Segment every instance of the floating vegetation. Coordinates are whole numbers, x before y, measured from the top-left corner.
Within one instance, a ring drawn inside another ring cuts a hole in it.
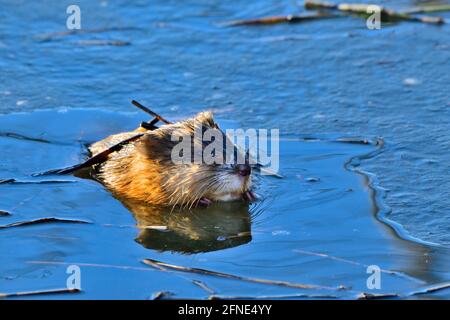
[[[430,5],[420,7],[420,6],[406,11],[406,13],[414,14],[427,13],[441,12],[450,11],[450,5],[448,4],[438,4],[432,5],[428,4]]]
[[[336,17],[336,15],[331,14],[327,13],[319,12],[315,14],[301,15],[296,15],[276,16],[266,17],[253,19],[232,21],[224,25],[229,26],[235,26],[256,25],[266,25],[282,23],[297,23],[317,20],[319,19],[323,19]]]
[[[60,38],[70,36],[89,34],[95,34],[112,32],[116,32],[132,30],[136,30],[138,28],[126,27],[114,27],[112,28],[108,28],[86,29],[76,29],[67,31],[57,32],[50,33],[37,35],[37,38],[41,41],[51,41]]]
[[[3,184],[12,183],[16,181],[15,179],[2,179],[4,180],[0,180],[0,184]]]
[[[0,293],[0,298],[6,298],[17,297],[30,296],[41,295],[56,294],[77,293],[81,292],[81,290],[77,289],[73,289],[64,288],[60,289],[52,289],[48,290],[32,291],[23,292],[9,293]]]
[[[359,300],[363,300],[382,299],[391,298],[400,297],[400,295],[395,293],[379,294],[369,293],[363,292],[359,294],[358,294],[356,298]]]
[[[15,179],[7,179],[5,180],[0,180],[0,184],[18,184],[22,185],[37,184],[57,184],[72,183],[76,183],[76,181],[72,180],[48,180],[28,181],[19,181]]]
[[[142,133],[122,141],[103,151],[88,159],[84,162],[67,168],[50,170],[42,173],[33,174],[33,176],[41,176],[54,174],[58,174],[62,175],[66,174],[70,174],[82,169],[91,167],[98,164],[105,162],[110,154],[117,151],[121,150],[124,146],[133,141],[134,141],[143,136]]]
[[[94,39],[91,39],[87,40],[80,40],[75,43],[82,46],[127,46],[131,45],[131,42],[119,40],[110,40]]]
[[[194,268],[187,267],[169,264],[152,259],[144,259],[142,262],[145,264],[162,271],[168,271],[170,270],[198,274],[223,278],[243,281],[257,283],[262,284],[279,286],[302,289],[308,289],[331,290],[346,290],[346,288],[342,286],[336,287],[330,287],[311,284],[304,284],[285,281],[273,280],[262,279],[256,278],[251,278],[230,274],[213,271],[204,269]]]
[[[135,100],[132,100],[131,103],[143,111],[154,117],[155,119],[148,123],[153,124],[157,123],[154,121],[156,120],[160,121],[166,124],[172,124],[172,122],[167,120],[155,112],[144,106]]]
[[[373,144],[372,142],[366,139],[352,138],[340,138],[335,140],[337,141],[336,142],[350,143],[357,144],[368,145]]]
[[[52,261],[30,260],[31,261],[26,261],[24,262],[29,264],[44,265],[59,265],[68,266],[76,264],[77,265],[81,267],[85,267],[100,268],[108,269],[129,270],[142,271],[146,272],[150,271],[154,271],[147,268],[124,265],[101,264],[91,263],[84,263],[76,262],[68,263],[70,262]]]
[[[387,294],[379,294],[367,293],[363,292],[358,295],[357,299],[363,300],[368,299],[374,299],[397,298],[409,298],[414,296],[432,293],[450,288],[450,282],[443,282],[445,283],[441,283],[425,287],[416,291],[410,292],[409,294],[403,295],[395,293]]]
[[[215,294],[217,292],[211,288],[203,282],[199,280],[192,280],[192,283],[197,286],[201,288],[207,292],[211,294]]]
[[[28,137],[20,134],[8,132],[1,132],[0,135],[0,137],[5,137],[14,139],[31,141],[35,142],[48,143],[52,143],[49,141],[44,139]]]
[[[227,26],[248,26],[271,25],[281,23],[295,23],[341,17],[349,15],[361,16],[366,18],[373,14],[372,9],[375,5],[364,3],[346,3],[336,4],[324,1],[309,0],[305,0],[304,6],[306,10],[316,10],[315,14],[301,15],[273,16],[233,21],[225,24]],[[444,18],[437,16],[433,16],[415,15],[417,14],[450,11],[450,5],[439,5],[428,7],[420,7],[411,9],[404,12],[400,12],[377,5],[380,11],[380,18],[382,22],[393,22],[406,21],[417,22],[440,25],[445,23]]]
[[[334,4],[329,2],[325,2],[313,0],[305,0],[305,8],[308,10],[324,9],[327,10],[336,10],[341,12],[346,13],[361,15],[365,17],[369,16],[373,13],[369,9],[374,6],[373,4],[359,3],[348,3]],[[403,20],[408,21],[428,23],[437,24],[441,24],[446,23],[442,17],[428,16],[414,16],[408,13],[403,12],[399,12],[376,5],[380,10],[380,15],[381,21],[386,22],[394,22]]]
[[[435,292],[450,288],[450,281],[442,283],[441,283],[429,286],[419,290],[413,292],[408,295],[412,296],[426,294]]]
[[[7,211],[0,210],[0,216],[9,216],[12,214]]]
[[[365,264],[355,261],[330,255],[323,253],[321,253],[309,251],[298,249],[293,250],[293,251],[298,253],[325,258],[332,260],[349,264],[366,268],[370,265]],[[380,269],[380,272],[386,273],[387,274],[394,275],[419,283],[424,283],[423,281],[416,278],[410,276],[404,273],[392,270]]]
[[[4,229],[17,227],[41,224],[50,223],[75,223],[86,224],[90,224],[91,222],[83,220],[69,219],[58,218],[52,217],[49,217],[45,218],[41,218],[32,220],[24,221],[17,222],[5,225],[0,225],[0,229]]]
[[[162,300],[166,298],[170,298],[175,295],[173,294],[175,293],[168,291],[160,291],[155,293],[154,293],[151,298],[151,300]]]

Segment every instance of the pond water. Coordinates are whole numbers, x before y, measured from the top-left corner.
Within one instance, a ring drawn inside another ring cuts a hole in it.
[[[379,31],[368,30],[363,19],[350,17],[295,24],[283,24],[260,27],[225,27],[223,23],[230,20],[301,12],[303,3],[292,1],[184,1],[133,1],[80,1],[83,33],[65,35],[66,9],[70,1],[49,1],[33,2],[0,0],[0,113],[0,144],[6,155],[0,165],[0,179],[17,179],[0,185],[0,209],[11,214],[0,214],[0,225],[48,217],[85,220],[90,223],[48,223],[0,229],[2,264],[0,268],[0,292],[30,291],[65,287],[67,265],[78,264],[82,271],[82,293],[41,297],[74,298],[149,298],[157,291],[172,291],[175,297],[204,298],[212,294],[192,281],[199,280],[222,296],[332,295],[341,298],[353,298],[360,292],[407,294],[424,286],[449,281],[450,207],[449,151],[450,143],[450,96],[449,91],[450,27],[407,22],[383,26]],[[249,208],[229,205],[173,216],[154,210],[154,220],[148,220],[146,209],[114,199],[98,182],[69,176],[31,178],[30,174],[74,164],[86,157],[85,144],[126,129],[134,128],[145,116],[130,108],[130,99],[141,101],[166,117],[177,120],[208,108],[214,110],[221,123],[247,128],[280,128],[282,179],[262,177],[258,190],[266,199],[260,204]],[[323,287],[307,290],[195,274],[159,271],[141,262],[146,258],[186,267],[194,267],[248,277],[312,284]],[[381,290],[367,290],[367,265],[377,265],[384,269]],[[344,136],[373,140],[382,137],[383,145],[336,142]],[[394,8],[407,8],[422,2],[418,1],[383,1]],[[155,223],[166,226],[168,230],[141,228]],[[431,296],[448,298],[448,289]],[[332,290],[341,284],[350,290]]]

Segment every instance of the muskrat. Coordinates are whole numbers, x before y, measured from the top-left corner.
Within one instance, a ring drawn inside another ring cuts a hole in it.
[[[172,141],[172,137],[190,136],[193,145],[198,142],[195,137],[196,130],[214,129],[222,134],[228,144],[230,141],[216,123],[211,112],[202,112],[191,118],[178,122],[165,124],[153,130],[148,130],[142,127],[130,132],[115,134],[91,145],[89,150],[93,156],[124,140],[134,136],[138,133],[143,133],[140,138],[127,144],[119,151],[109,154],[107,160],[96,167],[96,177],[115,195],[148,203],[153,205],[190,207],[199,205],[207,206],[216,201],[232,201],[237,200],[252,201],[256,199],[252,189],[252,169],[248,162],[239,163],[235,160],[242,157],[242,152],[234,145],[234,162],[207,164],[203,162],[175,163],[172,159],[172,150],[179,141]],[[201,151],[207,146],[201,141]]]

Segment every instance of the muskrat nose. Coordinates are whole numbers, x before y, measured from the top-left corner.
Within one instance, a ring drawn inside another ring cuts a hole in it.
[[[235,170],[236,170],[238,174],[245,177],[245,176],[249,176],[251,173],[251,167],[247,164],[240,164],[235,166]]]

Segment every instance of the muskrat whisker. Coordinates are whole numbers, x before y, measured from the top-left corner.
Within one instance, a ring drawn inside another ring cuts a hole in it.
[[[191,200],[191,204],[189,207],[190,210],[195,203],[195,202],[200,200],[206,193],[209,189],[213,182],[213,180],[212,180],[206,184],[203,185],[203,186],[198,183],[201,182],[204,180],[206,180],[206,177],[205,177],[202,179],[196,184],[200,186],[200,187],[196,189],[195,193],[192,194]],[[210,178],[212,177],[207,177]]]
[[[178,196],[179,192],[179,188],[178,187],[169,195],[170,201],[169,199],[169,204],[170,204],[174,201],[172,200],[176,200],[173,205],[172,208],[171,213],[174,210],[180,200],[182,200],[182,197]]]
[[[215,175],[211,174],[209,175],[204,177],[197,181],[196,180],[196,184],[200,186],[199,188],[195,189],[194,193],[192,194],[191,198],[188,202],[187,200],[186,206],[190,205],[189,206],[189,210],[192,209],[193,205],[201,199],[206,193],[210,188],[212,188],[217,181]],[[207,184],[202,185],[201,182],[206,181],[204,180],[209,180]]]
[[[177,204],[179,200],[179,198],[175,198],[176,200],[174,204],[173,204],[171,209],[170,214],[172,214],[177,205]],[[172,202],[172,197],[171,200],[170,199],[169,204]]]
[[[189,209],[191,209],[195,201],[200,201],[200,200],[213,185],[214,181],[212,181],[205,185],[196,192],[193,197],[194,198],[191,205]]]
[[[181,209],[187,208],[191,200],[195,201],[195,197],[189,193],[187,192],[181,192],[181,197],[178,197],[177,204],[181,199],[181,204],[180,202],[181,208],[179,209],[183,210]],[[174,192],[179,191],[179,188],[178,188],[174,190],[176,191]],[[184,185],[182,184],[180,183],[180,185]],[[187,178],[183,179],[186,180],[186,179]],[[178,194],[180,194],[179,192]]]

